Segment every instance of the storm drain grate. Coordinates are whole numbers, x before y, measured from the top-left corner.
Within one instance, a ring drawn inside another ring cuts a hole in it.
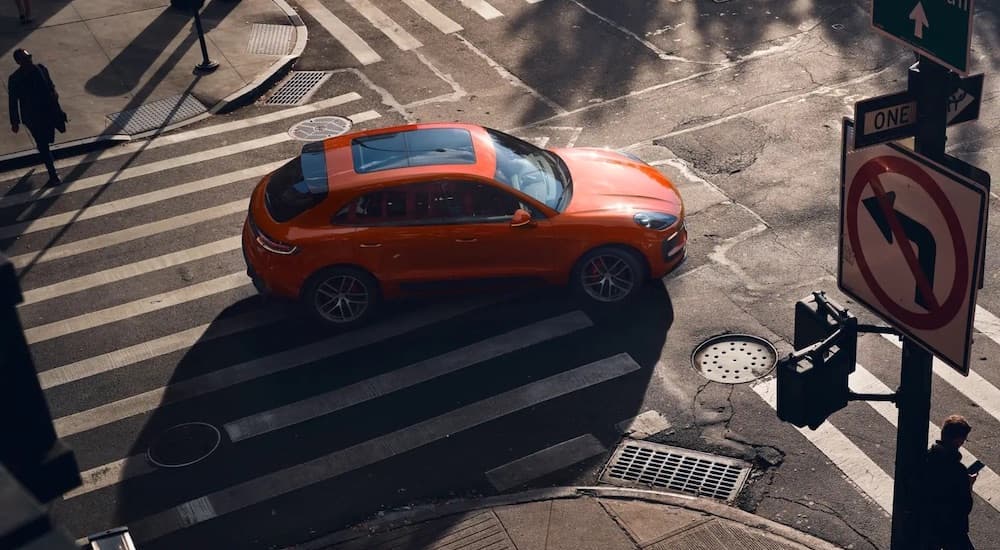
[[[291,75],[264,103],[268,105],[298,105],[304,103],[318,88],[324,82],[331,76],[331,72],[321,71],[294,71]]]
[[[709,497],[729,502],[736,498],[750,472],[750,465],[738,460],[670,446],[632,440],[626,440],[616,449],[600,480],[614,485],[647,487]]]
[[[111,122],[109,130],[116,133],[134,134],[166,126],[204,113],[208,110],[203,104],[190,95],[175,95],[127,110],[107,115]]]
[[[287,55],[292,51],[294,38],[294,26],[288,25],[260,24],[253,24],[251,28],[247,51],[252,54],[275,55]]]

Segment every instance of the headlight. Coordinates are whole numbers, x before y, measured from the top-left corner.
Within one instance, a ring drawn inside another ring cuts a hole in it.
[[[678,217],[670,214],[655,212],[639,212],[634,215],[634,221],[639,225],[646,228],[657,230],[663,230],[673,225],[678,221]]]

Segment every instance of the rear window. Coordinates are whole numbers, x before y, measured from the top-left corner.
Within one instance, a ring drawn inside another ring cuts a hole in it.
[[[414,130],[403,132],[358,138],[352,140],[352,153],[355,172],[364,173],[403,167],[452,164],[475,164],[475,155],[471,135],[468,130],[449,128]]]
[[[328,183],[325,156],[322,141],[305,145],[299,157],[290,161],[273,172],[265,190],[265,203],[270,216],[278,222],[288,221],[321,203],[328,195]]]

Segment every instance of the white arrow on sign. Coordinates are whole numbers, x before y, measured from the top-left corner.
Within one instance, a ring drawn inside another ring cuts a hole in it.
[[[916,6],[909,15],[909,19],[914,20],[914,34],[918,39],[923,37],[923,27],[930,27],[922,4],[919,1]]]
[[[952,120],[958,116],[963,110],[975,101],[975,97],[961,89],[958,90],[948,98],[947,109],[947,122],[950,124]]]

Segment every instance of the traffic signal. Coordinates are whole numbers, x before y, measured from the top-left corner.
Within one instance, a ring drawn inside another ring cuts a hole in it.
[[[857,319],[847,311],[825,297],[824,293],[814,293],[809,297],[797,302],[795,308],[794,345],[797,351],[777,364],[777,413],[779,418],[800,427],[808,426],[815,430],[833,413],[845,407],[849,399],[848,377],[855,369],[857,329]]]

